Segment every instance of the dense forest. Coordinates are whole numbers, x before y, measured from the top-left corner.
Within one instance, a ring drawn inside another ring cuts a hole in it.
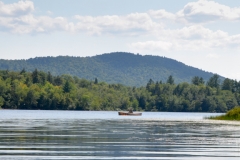
[[[93,81],[82,79],[68,75],[54,76],[49,72],[38,71],[37,68],[31,72],[26,72],[24,68],[19,72],[4,70],[0,70],[0,107],[4,109],[29,109],[52,110],[126,110],[131,107],[135,110],[146,111],[162,111],[185,112],[225,112],[239,105],[240,105],[240,82],[236,81],[237,80],[226,79],[221,83],[219,75],[215,74],[205,82],[203,78],[196,76],[192,78],[191,83],[184,82],[182,83],[176,84],[173,76],[169,75],[165,81],[154,81],[151,79],[147,82],[145,86],[139,87],[131,87],[118,84],[108,84],[104,82],[99,82],[97,78]]]
[[[26,60],[0,60],[0,69],[4,70],[17,71],[21,71],[24,67],[26,71],[31,72],[36,68],[40,71],[46,72],[50,71],[52,75],[56,76],[64,74],[75,76],[89,80],[94,80],[95,77],[98,77],[98,80],[112,84],[120,83],[129,86],[135,86],[137,87],[144,86],[149,79],[154,79],[160,81],[165,81],[171,74],[174,78],[176,83],[186,82],[191,83],[192,77],[197,76],[202,77],[206,81],[213,76],[213,73],[207,72],[184,64],[175,60],[164,57],[147,55],[143,56],[138,54],[134,54],[121,52],[114,52],[116,53],[104,54],[91,57],[72,57],[68,56],[48,57],[39,57],[33,58]],[[221,80],[225,78],[220,77]]]

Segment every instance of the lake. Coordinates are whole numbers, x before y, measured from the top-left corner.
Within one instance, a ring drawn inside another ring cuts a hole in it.
[[[208,120],[203,118],[213,115],[220,115],[216,113],[185,113],[163,112],[143,112],[143,116],[118,116],[117,112],[111,111],[68,111],[14,110],[0,110],[0,159],[7,160],[36,160],[45,159],[49,160],[54,159],[150,159],[179,160],[239,160],[240,156],[240,122],[220,121]]]

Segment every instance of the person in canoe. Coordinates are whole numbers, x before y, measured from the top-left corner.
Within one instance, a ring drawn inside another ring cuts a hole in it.
[[[129,108],[128,111],[129,113],[133,113],[133,109],[131,108]]]
[[[128,108],[128,112],[120,111],[119,110],[118,115],[129,116],[140,116],[143,114],[141,113],[133,113],[133,108]]]

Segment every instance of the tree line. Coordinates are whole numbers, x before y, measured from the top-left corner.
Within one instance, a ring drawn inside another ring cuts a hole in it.
[[[99,82],[97,78],[91,81],[68,75],[53,76],[50,72],[39,71],[36,69],[32,72],[26,72],[24,68],[21,72],[17,72],[5,70],[0,70],[0,107],[4,109],[18,109],[53,110],[126,110],[131,107],[135,111],[160,111],[183,112],[225,112],[235,107],[240,105],[240,82],[226,78],[221,84],[219,75],[215,74],[206,82],[204,82],[203,78],[197,76],[193,77],[191,83],[183,82],[184,83],[175,84],[174,77],[170,75],[166,81],[167,82],[149,80],[145,86],[141,87],[131,87],[120,84],[108,84],[104,82]]]

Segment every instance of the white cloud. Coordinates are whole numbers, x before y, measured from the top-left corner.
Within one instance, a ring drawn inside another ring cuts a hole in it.
[[[185,19],[188,21],[193,23],[197,23],[213,21],[220,20],[240,20],[240,8],[231,8],[228,6],[223,5],[213,1],[204,0],[200,0],[196,2],[194,2],[188,3],[188,4],[184,6],[185,7],[176,14],[180,17],[186,18]]]
[[[17,17],[0,17],[0,28],[4,28],[3,30],[9,31],[13,33],[23,34],[36,33],[42,33],[55,31],[62,30],[70,30],[70,27],[69,27],[71,24],[67,22],[67,21],[64,17],[60,17],[52,18],[47,16],[35,17],[31,14],[27,14],[29,15],[25,15]]]
[[[143,34],[147,32],[152,30],[154,28],[162,28],[162,24],[157,23],[152,21],[151,17],[146,13],[131,13],[131,14],[124,16],[113,15],[111,16],[108,15],[104,16],[99,16],[95,17],[89,16],[84,16],[76,15],[75,18],[79,21],[76,25],[76,30],[81,31],[86,31],[92,34],[112,33],[116,34],[117,33],[121,33],[125,34],[126,33],[130,35],[136,35],[136,33],[140,33],[141,32]]]
[[[231,36],[227,33],[219,30],[215,31],[213,31],[209,29],[199,25],[193,25],[195,26],[183,27],[182,29],[170,30],[163,30],[156,35],[156,36],[158,40],[152,41],[148,41],[134,42],[130,44],[130,48],[139,52],[143,51],[144,52],[148,51],[146,50],[153,51],[157,51],[155,50],[164,51],[196,51],[210,49],[224,49],[228,48],[235,49],[239,49],[240,43],[240,34]]]
[[[227,37],[228,35],[227,33],[219,30],[215,31],[215,32],[211,30],[200,25],[191,25],[193,26],[184,27],[181,29],[180,29],[173,31],[173,34],[178,38],[193,40],[196,39],[202,39],[206,40],[207,39],[222,39]]]
[[[164,10],[150,10],[145,13],[132,13],[125,15],[86,16],[74,15],[75,21],[71,22],[65,17],[37,16],[34,15],[34,4],[30,1],[19,1],[18,3],[8,4],[0,3],[0,31],[20,34],[49,33],[56,31],[61,31],[78,33],[79,32],[87,33],[91,35],[113,35],[136,36],[143,38],[137,42],[133,42],[128,46],[140,50],[153,50],[168,51],[189,50],[193,51],[197,50],[215,48],[239,48],[240,44],[240,35],[230,35],[226,32],[219,30],[214,31],[206,27],[201,23],[197,22],[215,21],[220,19],[225,20],[237,20],[240,16],[240,8],[231,8],[213,1],[199,0],[200,1],[188,3],[183,9],[176,13],[171,13]],[[165,21],[167,20],[180,25],[174,29],[170,29],[172,24]],[[186,25],[181,22],[185,21],[191,22]],[[147,36],[153,38],[149,40]]]
[[[48,16],[38,16],[38,17],[33,15],[34,10],[34,6],[33,2],[29,1],[20,1],[17,3],[9,4],[5,4],[2,2],[0,2],[0,31],[5,32],[10,32],[19,34],[46,33],[60,30],[67,31],[71,31],[73,30],[72,23],[68,23],[67,19],[63,17],[57,17],[53,18]]]
[[[34,10],[34,6],[33,2],[29,1],[20,1],[16,3],[10,4],[4,4],[4,3],[0,1],[0,16],[15,16],[24,15],[29,13],[33,11]]]
[[[151,17],[157,19],[164,19],[175,20],[176,19],[176,15],[172,13],[168,12],[164,10],[151,10],[148,12]]]

